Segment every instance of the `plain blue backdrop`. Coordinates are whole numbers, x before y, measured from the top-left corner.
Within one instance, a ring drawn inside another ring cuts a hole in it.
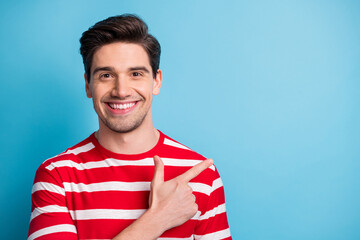
[[[36,169],[44,160],[61,152],[85,138],[97,129],[97,118],[90,101],[85,95],[82,62],[79,52],[79,40],[81,33],[96,22],[109,16],[125,13],[136,13],[148,23],[151,33],[158,38],[162,46],[161,68],[165,76],[161,93],[154,100],[154,125],[167,134],[206,156],[214,158],[225,186],[229,222],[234,239],[255,240],[304,240],[353,240],[360,239],[360,1],[345,0],[269,1],[265,0],[245,1],[159,1],[110,1],[70,0],[44,1],[1,1],[0,6],[0,43],[1,165],[1,239],[25,239],[30,216],[31,188]]]

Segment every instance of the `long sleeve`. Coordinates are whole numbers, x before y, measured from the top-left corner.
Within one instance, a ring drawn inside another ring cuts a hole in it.
[[[60,178],[55,169],[48,170],[45,166],[45,164],[42,164],[37,171],[36,174],[32,190],[32,210],[28,235],[27,240],[78,240],[77,231],[66,204],[65,195],[65,190]]]
[[[198,220],[198,222],[195,231],[195,239],[207,240],[209,239],[218,240],[222,239],[227,240],[232,240],[229,227],[226,213],[225,200],[224,190],[222,181],[219,174],[216,168],[214,174],[214,179],[212,185],[212,189],[206,209],[202,213]]]

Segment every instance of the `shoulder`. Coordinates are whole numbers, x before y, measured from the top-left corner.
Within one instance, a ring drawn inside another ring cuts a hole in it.
[[[160,132],[162,134],[163,138],[163,149],[166,154],[184,159],[190,159],[203,160],[207,159],[203,155],[196,152],[194,150],[187,146]]]
[[[168,166],[169,174],[169,179],[188,170],[192,167],[201,162],[208,159],[201,154],[196,152],[189,147],[185,145],[162,133],[163,137],[163,146],[160,157],[161,157],[165,165]],[[215,180],[216,180],[220,177],[215,165],[213,165],[202,172],[198,177],[194,178],[194,182],[200,182],[205,183],[211,186]]]
[[[74,163],[78,163],[82,161],[84,155],[85,155],[91,152],[95,147],[92,141],[93,135],[93,134],[87,138],[71,147],[70,147],[63,152],[53,157],[47,159],[39,166],[38,171],[42,170],[46,170],[51,171],[57,166],[68,165]]]

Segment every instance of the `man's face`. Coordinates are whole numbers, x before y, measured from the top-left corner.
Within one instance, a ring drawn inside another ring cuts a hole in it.
[[[135,129],[145,123],[152,124],[151,106],[152,100],[152,95],[157,95],[160,90],[162,78],[160,69],[154,79],[148,55],[141,45],[130,43],[117,42],[105,45],[98,49],[94,54],[90,73],[91,77],[89,84],[85,78],[86,86],[86,92],[88,97],[93,99],[94,109],[98,115],[100,128],[104,127],[116,132],[122,133],[129,132]]]

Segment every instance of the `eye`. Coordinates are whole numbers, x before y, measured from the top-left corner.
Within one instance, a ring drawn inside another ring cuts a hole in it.
[[[140,77],[143,75],[139,72],[133,72],[132,75],[134,77]]]
[[[112,77],[113,76],[109,73],[104,73],[100,75],[100,79],[108,79]]]

